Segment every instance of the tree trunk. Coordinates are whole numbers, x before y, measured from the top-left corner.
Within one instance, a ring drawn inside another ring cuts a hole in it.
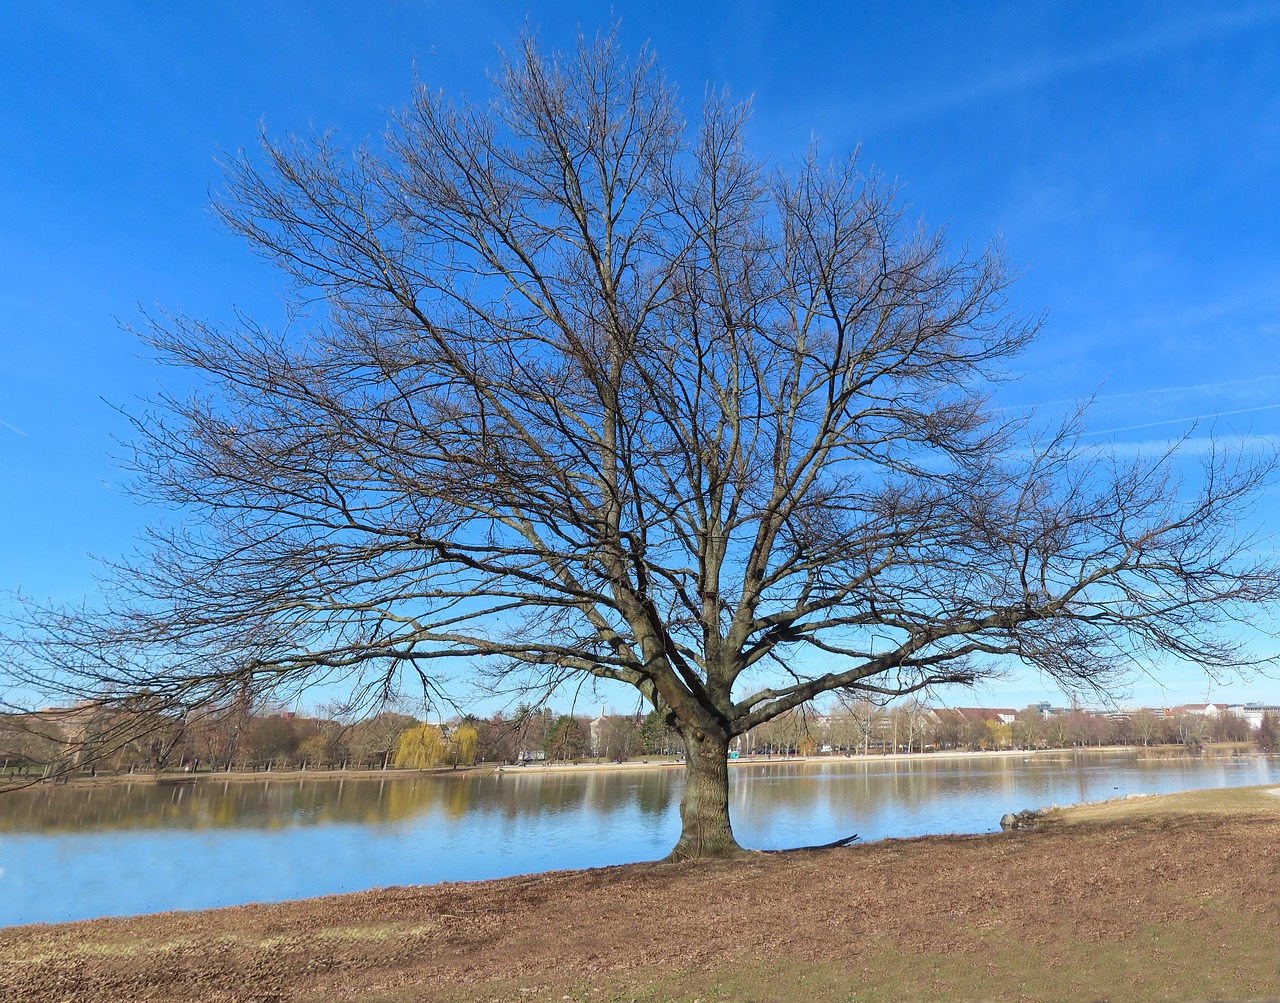
[[[686,754],[686,784],[680,807],[682,826],[679,841],[666,859],[670,861],[735,856],[744,852],[732,834],[728,804],[728,735],[709,729],[681,728]]]

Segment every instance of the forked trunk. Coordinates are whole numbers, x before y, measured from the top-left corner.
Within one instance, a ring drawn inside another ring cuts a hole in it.
[[[728,736],[709,729],[681,728],[686,752],[686,784],[680,807],[682,824],[679,841],[666,859],[672,861],[733,856],[743,853],[732,832],[728,804]]]

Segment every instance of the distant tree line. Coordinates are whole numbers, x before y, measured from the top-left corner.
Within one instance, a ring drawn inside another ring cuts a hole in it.
[[[233,702],[184,719],[92,707],[53,709],[38,713],[0,715],[0,770],[32,780],[83,772],[136,773],[171,771],[240,771],[330,769],[421,769],[468,766],[478,763],[567,762],[596,758],[620,762],[644,755],[674,755],[681,747],[678,736],[655,712],[648,715],[603,715],[593,718],[526,706],[484,718],[469,716],[430,721],[390,710],[353,723]]]
[[[1280,717],[1269,710],[1255,728],[1241,715],[1224,711],[1214,715],[1183,711],[1166,714],[1145,708],[1123,714],[1074,709],[1050,713],[1035,705],[1016,711],[932,708],[912,699],[885,706],[864,700],[843,702],[822,715],[802,708],[763,724],[747,734],[740,752],[751,755],[869,754],[897,752],[1023,750],[1112,746],[1179,745],[1194,749],[1209,743],[1255,743],[1264,752],[1280,751]]]
[[[526,706],[484,718],[468,716],[430,722],[391,710],[351,723],[234,702],[185,720],[158,718],[143,707],[131,713],[72,709],[0,716],[0,771],[33,780],[79,772],[241,771],[331,769],[434,769],[478,764],[562,763],[592,759],[617,763],[647,757],[677,757],[684,752],[680,738],[659,713],[586,716]],[[1075,709],[1047,714],[1036,705],[1017,711],[932,708],[914,699],[883,706],[864,700],[848,700],[821,712],[804,706],[749,730],[733,752],[746,756],[858,755],[920,752],[1175,745],[1194,749],[1208,743],[1254,743],[1263,752],[1280,752],[1280,717],[1269,711],[1255,728],[1239,714],[1161,713],[1146,708],[1122,715]]]

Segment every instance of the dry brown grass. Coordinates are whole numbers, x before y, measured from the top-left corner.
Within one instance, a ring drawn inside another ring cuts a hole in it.
[[[1280,798],[1248,789],[1129,800],[1063,811],[1043,831],[975,837],[930,837],[824,851],[761,855],[742,861],[619,867],[476,883],[393,889],[304,902],[0,930],[0,1000],[353,1001],[384,1003],[432,1000],[714,1001],[1113,1000],[1265,999],[1280,995],[1280,877]]]

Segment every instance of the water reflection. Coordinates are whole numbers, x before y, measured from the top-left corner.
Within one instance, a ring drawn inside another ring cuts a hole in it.
[[[458,820],[477,810],[511,818],[530,815],[555,816],[585,810],[611,815],[633,802],[644,815],[665,816],[678,796],[683,777],[677,768],[618,772],[545,773],[391,776],[383,778],[309,778],[261,780],[136,781],[96,786],[36,787],[0,795],[0,832],[84,832],[147,829],[258,828],[339,823],[387,823],[436,812]]]
[[[465,783],[421,783],[398,777],[386,779],[313,779],[253,781],[209,780],[187,783],[137,782],[95,787],[36,788],[4,795],[0,800],[0,832],[86,832],[108,830],[206,828],[267,828],[335,822],[379,823],[408,817],[437,801],[461,815],[467,810]]]
[[[607,817],[632,808],[648,818],[664,818],[675,811],[684,780],[680,769],[565,772],[519,771],[490,774],[253,780],[139,781],[92,787],[37,787],[0,796],[0,832],[80,833],[145,829],[276,828],[330,824],[385,824],[431,814],[459,822],[472,815],[549,819],[585,812]],[[868,818],[890,806],[908,815],[957,799],[1004,799],[1002,803],[1030,806],[1038,795],[1061,804],[1104,798],[1123,788],[1126,792],[1269,782],[1276,778],[1275,762],[1262,757],[1234,760],[1140,760],[1129,753],[1052,757],[1002,757],[908,761],[846,760],[744,764],[733,770],[731,798],[737,824],[750,828],[756,816],[833,814],[841,818]]]
[[[159,784],[150,781],[91,787],[34,788],[0,796],[0,925],[301,897],[384,885],[470,879],[658,858],[676,841],[682,770],[654,769],[563,773],[522,770],[499,774],[390,776]],[[995,829],[1001,813],[1022,808],[1195,788],[1280,782],[1280,761],[1273,759],[1140,761],[1132,754],[1108,752],[1084,755],[751,763],[731,771],[734,829],[745,846],[768,848],[824,843],[858,832],[864,840],[942,832],[977,832]]]

